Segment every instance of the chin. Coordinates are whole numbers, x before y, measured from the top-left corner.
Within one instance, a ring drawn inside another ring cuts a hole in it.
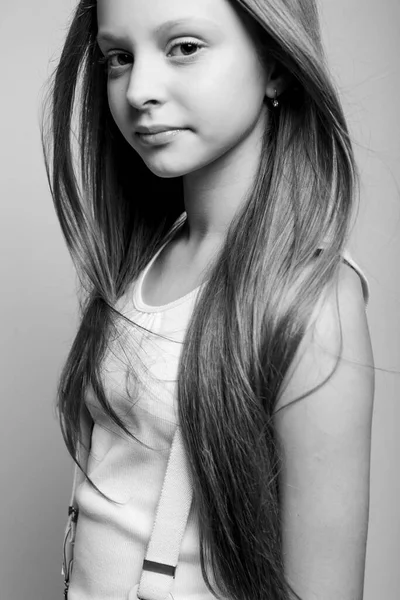
[[[176,169],[158,168],[156,166],[145,163],[149,170],[156,176],[163,179],[175,178],[180,177],[186,174],[185,170],[174,168]]]
[[[155,161],[148,160],[146,161],[143,157],[143,161],[147,167],[154,175],[158,177],[167,179],[172,178],[182,177],[201,168],[201,166],[192,164],[190,165],[185,165],[176,160],[174,165],[174,161],[170,161],[170,164],[162,164]]]
[[[213,154],[207,156],[203,155],[198,157],[198,160],[193,160],[193,153],[186,153],[186,158],[192,159],[190,161],[180,158],[178,152],[174,157],[170,155],[166,161],[165,157],[159,160],[155,157],[151,158],[142,156],[143,161],[151,172],[158,177],[163,178],[171,178],[182,177],[205,169],[205,175],[209,166],[215,164],[221,156],[225,156],[223,152]]]

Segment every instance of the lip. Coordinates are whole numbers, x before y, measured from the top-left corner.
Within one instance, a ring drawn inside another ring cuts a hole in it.
[[[173,126],[162,124],[156,124],[158,125],[142,126],[138,126],[136,129],[136,133],[147,134],[154,134],[166,131],[170,131],[175,130],[182,129],[177,126]]]
[[[185,129],[169,129],[165,130],[159,131],[155,133],[144,133],[136,132],[136,136],[143,145],[151,146],[158,145],[162,145],[171,141],[185,131]]]

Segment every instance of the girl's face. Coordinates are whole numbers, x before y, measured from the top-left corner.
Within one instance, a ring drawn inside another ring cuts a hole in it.
[[[108,100],[112,115],[123,136],[141,157],[150,170],[159,177],[177,177],[199,170],[220,160],[226,165],[226,158],[247,146],[254,147],[254,140],[261,140],[268,112],[264,100],[269,74],[265,65],[261,64],[252,34],[227,0],[98,0],[98,42],[102,52],[108,59]],[[140,136],[137,129],[142,127],[182,130],[178,133],[153,136]]]

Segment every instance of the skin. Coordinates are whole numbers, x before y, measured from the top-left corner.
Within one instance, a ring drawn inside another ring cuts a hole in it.
[[[183,177],[185,209],[187,213],[185,251],[192,259],[205,248],[220,243],[233,216],[243,201],[251,183],[259,160],[261,138],[268,119],[267,97],[272,98],[283,91],[285,83],[272,60],[262,65],[256,51],[253,32],[243,22],[228,0],[98,0],[99,47],[106,56],[114,49],[120,51],[120,56],[112,59],[113,69],[109,72],[108,95],[110,110],[120,130],[130,145],[136,150],[150,170],[159,177]],[[135,126],[160,123],[189,129],[168,144],[156,147],[144,147],[134,136]],[[193,24],[170,27],[157,33],[156,28],[168,21],[191,17]],[[116,36],[115,41],[106,40],[101,35],[106,32]],[[200,43],[200,48],[187,47],[188,42]],[[172,46],[178,42],[187,42],[184,46]]]

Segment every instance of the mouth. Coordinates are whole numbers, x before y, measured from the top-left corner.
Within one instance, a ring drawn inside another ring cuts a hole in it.
[[[161,131],[154,133],[148,133],[136,132],[135,134],[136,138],[140,141],[140,143],[147,146],[152,145],[161,145],[167,143],[171,141],[184,132],[188,129],[173,129],[171,130],[167,130]]]

